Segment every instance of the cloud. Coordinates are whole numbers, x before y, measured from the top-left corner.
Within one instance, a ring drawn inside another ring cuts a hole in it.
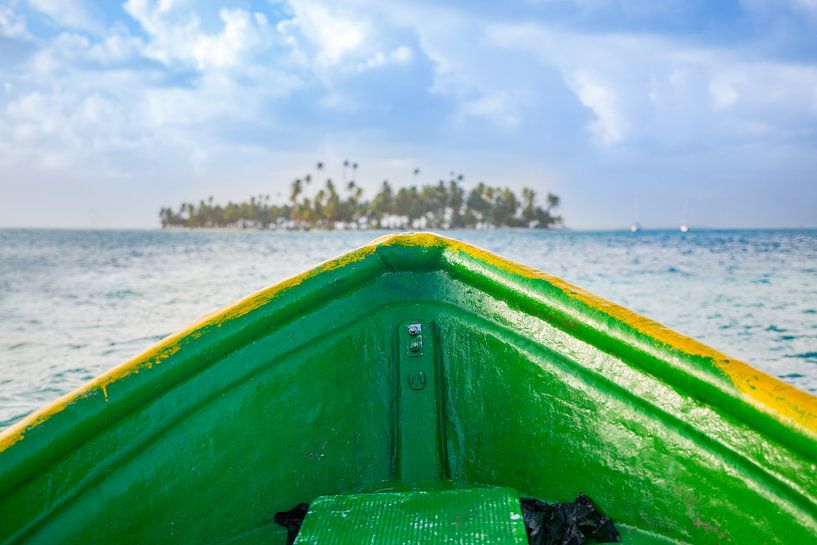
[[[200,68],[211,66],[219,68],[233,67],[241,63],[241,57],[244,52],[252,49],[262,42],[261,34],[265,31],[266,21],[260,14],[254,18],[245,10],[231,10],[221,9],[218,15],[224,23],[223,31],[216,35],[200,35],[194,43],[192,55]]]
[[[428,88],[429,98],[440,99],[450,105],[450,109],[441,120],[441,124],[464,128],[473,123],[484,124],[507,131],[519,126],[525,112],[534,100],[530,92],[535,86],[532,81],[540,77],[514,62],[499,58],[484,38],[485,21],[448,7],[410,4],[386,7],[375,3],[372,9],[388,18],[387,25],[409,28],[417,36],[418,44],[411,51],[411,60],[419,60],[430,66],[433,78]]]
[[[412,49],[406,46],[400,46],[388,52],[378,51],[364,61],[354,65],[353,72],[362,73],[367,71],[381,68],[392,64],[403,65],[410,63],[414,56]]]
[[[322,3],[311,0],[294,0],[290,3],[292,16],[278,23],[277,28],[282,38],[290,48],[289,57],[299,64],[301,68],[313,73],[326,85],[331,87],[333,79],[338,75],[345,76],[377,70],[390,66],[406,66],[414,60],[414,49],[402,40],[401,32],[394,32],[394,22],[380,17],[377,13],[354,4],[338,3]],[[395,33],[389,37],[389,31]]]
[[[129,63],[138,61],[142,56],[144,45],[142,40],[116,29],[98,40],[90,38],[87,34],[70,31],[59,33],[46,45],[33,54],[28,65],[29,77],[45,80],[57,74],[62,74],[70,78],[78,71],[85,72],[125,67]]]
[[[72,0],[15,0],[0,7],[0,73],[0,164],[32,177],[39,171],[71,173],[78,178],[139,176],[148,166],[204,174],[223,163],[244,168],[283,150],[302,157],[319,149],[346,156],[345,147],[382,151],[385,155],[456,157],[465,162],[487,162],[485,149],[508,162],[556,172],[586,167],[589,178],[598,174],[593,165],[630,164],[692,165],[692,154],[729,153],[735,166],[760,155],[745,150],[778,149],[778,157],[808,157],[817,135],[817,67],[811,51],[782,50],[779,43],[811,45],[809,34],[780,38],[775,29],[797,32],[809,23],[814,1],[790,0],[777,11],[764,0],[744,0],[752,32],[730,41],[705,38],[675,22],[704,10],[715,22],[719,12],[674,1],[654,7],[654,3],[587,0],[510,4],[484,11],[448,4],[363,0],[270,2],[262,1],[124,0],[124,4]]]
[[[22,15],[15,13],[10,7],[0,5],[0,37],[15,38],[20,38],[27,37],[26,22]]]
[[[539,23],[491,25],[487,31],[488,39],[498,47],[531,54],[541,66],[555,68],[582,104],[593,111],[595,118],[589,127],[598,142],[611,146],[630,142],[669,149],[715,141],[721,146],[731,141],[742,141],[752,132],[745,129],[748,125],[769,127],[769,134],[785,138],[817,122],[814,105],[817,94],[817,66],[770,60],[754,60],[737,52],[715,47],[694,46],[656,35],[593,34],[552,28]]]
[[[236,149],[236,155],[269,147],[270,142],[253,142],[249,135],[282,131],[280,101],[293,100],[293,92],[304,89],[323,96],[308,107],[344,110],[368,105],[339,83],[391,66],[404,67],[414,61],[414,49],[399,40],[374,35],[371,20],[349,9],[338,10],[310,2],[297,2],[284,11],[256,11],[237,6],[211,10],[192,2],[165,0],[127,0],[120,15],[132,19],[128,25],[120,21],[97,33],[84,32],[94,23],[86,4],[37,0],[36,9],[51,16],[63,29],[50,37],[39,37],[39,47],[11,78],[20,85],[6,84],[6,104],[0,112],[0,162],[27,164],[33,169],[91,169],[96,163],[126,170],[140,157],[172,156],[202,169],[215,150]],[[6,9],[0,12],[3,28],[18,35],[25,31],[22,18]]]
[[[597,119],[588,127],[594,135],[602,144],[609,145],[619,142],[624,138],[627,128],[626,123],[618,109],[616,93],[610,86],[585,70],[577,70],[569,77],[570,85],[577,95],[583,105],[592,110]]]
[[[101,23],[94,14],[94,10],[88,2],[84,0],[28,0],[29,5],[35,9],[51,18],[55,22],[64,27],[87,30],[96,32],[101,31],[103,27]]]
[[[373,32],[370,23],[366,18],[350,16],[337,9],[332,9],[317,2],[305,0],[297,0],[292,2],[292,6],[295,16],[292,20],[284,23],[280,27],[283,32],[303,37],[316,50],[315,61],[320,64],[336,65],[346,57],[359,51],[371,41]]]
[[[125,111],[121,138],[142,139],[141,132],[168,125],[189,131],[192,142],[207,124],[222,118],[253,125],[271,125],[279,116],[275,104],[290,99],[296,90],[314,97],[310,106],[360,116],[378,100],[380,111],[400,106],[387,104],[355,81],[387,68],[405,70],[431,66],[433,80],[414,100],[445,102],[447,119],[462,130],[475,121],[485,121],[506,131],[532,131],[534,118],[546,123],[537,130],[562,132],[567,123],[588,128],[584,140],[607,147],[650,144],[670,149],[708,140],[741,140],[761,126],[769,134],[783,137],[807,130],[817,107],[817,71],[813,65],[751,59],[732,50],[696,45],[666,35],[593,32],[540,23],[496,22],[451,8],[381,5],[362,1],[326,4],[311,0],[299,0],[264,11],[244,6],[213,9],[183,0],[126,0],[122,10],[139,29],[116,23],[99,35],[65,30],[48,39],[30,61],[28,83],[18,91],[48,95],[64,103],[64,111],[78,107],[73,94],[99,95]],[[87,3],[32,0],[41,11],[55,15],[61,5],[65,27],[85,24],[92,19]],[[6,8],[0,19],[17,34],[25,29],[22,19]],[[581,9],[604,9],[609,2],[592,3]],[[223,129],[208,125],[207,131],[218,135]]]
[[[22,161],[29,161],[40,169],[50,171],[72,168],[100,150],[107,152],[124,144],[119,133],[123,123],[121,110],[113,101],[97,94],[81,97],[32,92],[21,96],[7,105],[4,113],[7,121],[6,129],[0,132],[0,136],[6,144],[0,162],[6,163]],[[97,163],[100,170],[105,170],[104,165]]]
[[[466,117],[474,117],[487,119],[504,128],[511,129],[519,125],[520,121],[519,114],[514,106],[514,100],[508,93],[501,92],[495,93],[484,94],[474,99],[466,101],[462,104],[459,111],[461,116]]]
[[[141,0],[128,0],[124,5],[125,11],[138,22],[149,38],[144,48],[144,55],[169,66],[174,63],[191,64],[200,70],[215,69],[230,69],[243,65],[254,54],[268,47],[273,30],[263,14],[242,9],[220,9],[217,14],[222,27],[216,34],[203,31],[200,17],[187,6],[177,2]]]

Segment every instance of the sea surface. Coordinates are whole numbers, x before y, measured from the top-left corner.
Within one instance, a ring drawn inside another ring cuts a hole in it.
[[[44,404],[73,389],[203,315],[278,280],[361,245],[383,233],[373,232],[290,233],[282,232],[202,232],[27,230],[0,230],[0,428],[6,427]],[[675,231],[611,232],[538,232],[512,231],[454,231],[447,234],[547,271],[667,325],[812,393],[817,393],[817,230],[701,230],[683,234]]]

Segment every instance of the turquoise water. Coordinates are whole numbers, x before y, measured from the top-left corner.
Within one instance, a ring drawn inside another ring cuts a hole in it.
[[[8,425],[201,316],[277,280],[356,247],[382,234],[374,232],[314,233],[0,230],[0,428]],[[448,234],[550,272],[665,324],[810,392],[817,392],[817,231],[711,231],[689,232],[592,232],[465,231]]]

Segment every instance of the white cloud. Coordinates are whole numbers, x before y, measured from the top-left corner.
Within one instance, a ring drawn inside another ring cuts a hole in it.
[[[224,24],[224,30],[218,35],[199,35],[193,46],[192,54],[200,68],[211,66],[221,68],[232,67],[239,64],[243,53],[253,48],[261,42],[259,26],[266,26],[266,20],[252,17],[249,12],[242,10],[230,10],[222,9],[219,15]]]
[[[519,114],[514,105],[514,100],[512,96],[504,92],[483,95],[475,99],[464,102],[461,107],[460,114],[466,117],[474,117],[487,119],[506,129],[511,129],[519,125],[520,121]]]
[[[148,0],[128,0],[123,7],[141,26],[150,37],[144,48],[145,55],[167,65],[177,62],[196,66],[199,70],[236,68],[248,61],[248,57],[265,49],[274,30],[263,15],[240,9],[220,9],[218,15],[223,27],[218,33],[203,32],[200,17],[186,5],[166,0],[155,2]]]
[[[265,51],[258,37],[266,20],[238,10],[220,12],[222,28],[208,35],[194,25],[180,25],[192,40],[188,43],[171,43],[177,36],[175,22],[166,20],[168,10],[174,7],[166,2],[149,7],[152,27],[159,34],[150,34],[147,41],[133,36],[122,26],[115,26],[101,36],[64,31],[44,45],[26,65],[25,86],[16,93],[11,93],[0,116],[0,164],[27,164],[30,170],[62,168],[77,171],[99,172],[108,168],[107,176],[128,165],[126,157],[155,157],[173,155],[176,160],[188,159],[198,166],[219,138],[220,122],[262,125],[271,121],[260,113],[264,102],[288,94],[301,83],[298,78],[266,65],[252,54]],[[196,77],[181,84],[168,83],[166,78],[174,76],[173,68],[164,70],[147,61],[158,57],[171,64],[195,67],[200,71]],[[158,43],[185,46],[179,49],[165,49],[162,56]],[[230,69],[240,71],[240,77],[223,74]],[[229,149],[230,143],[221,141],[221,149]]]
[[[453,107],[447,118],[458,127],[472,120],[487,121],[504,130],[511,130],[521,123],[525,110],[535,106],[536,97],[531,92],[531,80],[536,79],[536,75],[525,69],[526,75],[521,74],[515,63],[505,63],[496,54],[495,48],[484,42],[485,22],[449,8],[427,5],[418,6],[405,4],[388,6],[388,13],[391,23],[412,29],[419,39],[419,46],[412,56],[431,63],[433,70],[433,82],[428,90],[433,95],[451,102]]]
[[[12,161],[28,161],[39,170],[69,169],[77,166],[99,151],[108,152],[124,144],[120,136],[124,121],[121,108],[111,100],[96,94],[81,97],[65,93],[47,94],[39,92],[33,92],[21,96],[7,105],[4,114],[7,122],[5,130],[0,131],[0,139],[5,142],[4,157],[0,155],[0,161],[7,164]],[[97,167],[105,171],[104,165],[97,161]]]
[[[627,128],[626,123],[619,111],[616,94],[612,87],[585,70],[576,70],[570,78],[570,84],[584,106],[592,110],[597,119],[590,126],[590,130],[601,143],[608,145],[620,142],[625,136]]]
[[[492,25],[487,31],[489,41],[499,47],[533,55],[542,66],[556,68],[582,104],[591,109],[597,118],[590,127],[598,141],[608,145],[625,143],[631,140],[669,146],[705,145],[707,141],[715,141],[722,145],[731,140],[740,140],[757,133],[756,128],[762,126],[768,135],[788,138],[794,126],[816,122],[817,66],[768,61],[752,61],[730,50],[689,46],[671,39],[650,35],[597,34],[591,35],[535,24]]]
[[[58,23],[66,27],[86,30],[91,31],[100,31],[103,27],[93,13],[93,9],[86,0],[28,0],[28,3],[35,9],[45,14]]]
[[[57,73],[65,73],[70,74],[78,70],[90,70],[94,67],[105,69],[117,65],[122,66],[129,62],[142,60],[144,45],[141,39],[134,37],[120,29],[110,29],[108,34],[95,40],[86,35],[70,31],[59,34],[32,56],[29,67],[30,76],[45,79]]]
[[[275,121],[267,105],[305,85],[320,90],[314,105],[346,113],[359,112],[369,105],[358,89],[344,84],[365,72],[431,61],[434,72],[430,95],[444,99],[454,128],[480,118],[510,132],[524,127],[534,115],[546,122],[561,115],[547,99],[555,88],[588,110],[590,140],[608,147],[650,142],[670,148],[696,142],[791,135],[807,129],[817,114],[817,67],[776,62],[754,62],[726,49],[693,47],[669,38],[643,34],[591,34],[543,24],[498,24],[446,8],[368,5],[359,2],[323,4],[310,0],[295,0],[285,15],[268,15],[247,9],[221,9],[213,13],[191,0],[127,0],[123,9],[144,30],[145,36],[134,35],[123,25],[115,25],[99,35],[66,30],[50,39],[29,61],[26,84],[6,93],[12,101],[34,93],[64,130],[21,114],[23,103],[17,104],[17,117],[6,114],[18,145],[34,149],[38,138],[44,148],[60,140],[66,148],[94,136],[84,121],[95,112],[107,112],[112,146],[131,144],[159,149],[163,138],[181,149],[196,150],[204,138],[219,139],[220,121],[270,127]],[[57,5],[72,6],[74,26],[89,17],[86,3],[31,0],[54,13]],[[0,10],[0,27],[25,32],[24,22],[9,9]]]
[[[26,23],[24,18],[20,15],[16,13],[9,7],[0,5],[0,36],[11,38],[19,38],[27,36]]]
[[[400,46],[388,52],[378,51],[364,61],[354,65],[352,71],[360,73],[381,68],[390,65],[405,65],[411,62],[414,56],[413,52],[410,47]]]
[[[141,57],[144,49],[144,42],[139,38],[122,31],[117,28],[113,28],[100,40],[92,43],[87,51],[87,59],[104,65],[115,63],[121,63],[132,60],[135,60]]]
[[[327,85],[335,74],[357,74],[393,65],[407,65],[415,59],[415,52],[413,48],[390,34],[394,32],[396,23],[381,16],[377,12],[357,3],[324,3],[313,0],[292,0],[290,4],[293,16],[277,24],[279,38],[288,46],[290,59],[312,72]]]
[[[78,171],[128,164],[123,158],[170,156],[202,168],[212,149],[265,148],[267,143],[244,144],[241,127],[254,131],[277,130],[274,102],[306,84],[318,86],[325,94],[317,105],[350,111],[361,106],[356,97],[334,84],[336,78],[349,78],[388,66],[404,66],[414,61],[414,49],[387,36],[377,36],[370,18],[356,10],[298,0],[283,18],[245,9],[221,9],[215,12],[191,0],[126,0],[123,12],[144,31],[144,35],[134,34],[121,22],[106,28],[99,27],[89,3],[76,0],[31,0],[31,5],[57,22],[62,31],[39,41],[39,48],[20,67],[24,78],[10,76],[4,83],[5,94],[0,105],[0,164],[27,164],[31,170],[59,167]],[[0,30],[17,35],[25,31],[24,21],[9,8],[0,8]]]
[[[392,65],[408,64],[413,58],[413,49],[403,44],[389,44],[374,33],[371,20],[361,13],[324,5],[310,0],[295,0],[291,6],[291,16],[271,24],[266,14],[239,9],[220,9],[219,16],[222,26],[218,33],[204,32],[198,11],[191,4],[178,1],[128,0],[124,6],[127,13],[136,20],[150,37],[144,48],[145,55],[170,66],[174,63],[192,64],[200,70],[219,69],[243,69],[265,63],[273,56],[275,64],[290,72],[306,71],[315,75],[326,85],[330,85],[331,74],[335,72],[348,74],[359,73]]]
[[[307,0],[294,0],[291,4],[296,16],[290,21],[279,26],[283,34],[291,36],[296,35],[304,36],[311,46],[317,50],[316,59],[317,63],[333,65],[340,63],[348,55],[358,52],[371,42],[373,33],[370,22],[365,18],[352,16],[337,9],[332,9],[315,1]]]
[[[184,6],[184,1],[164,0],[127,0],[123,5],[123,10],[140,23],[144,30],[150,34],[159,34],[166,26],[166,18],[179,8]]]

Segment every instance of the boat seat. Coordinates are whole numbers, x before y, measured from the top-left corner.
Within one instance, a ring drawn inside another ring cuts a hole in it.
[[[294,545],[375,544],[379,545],[417,543],[427,545],[455,543],[477,545],[524,545],[528,544],[518,493],[510,488],[475,488],[446,490],[390,492],[328,496],[319,497],[312,502]]]

